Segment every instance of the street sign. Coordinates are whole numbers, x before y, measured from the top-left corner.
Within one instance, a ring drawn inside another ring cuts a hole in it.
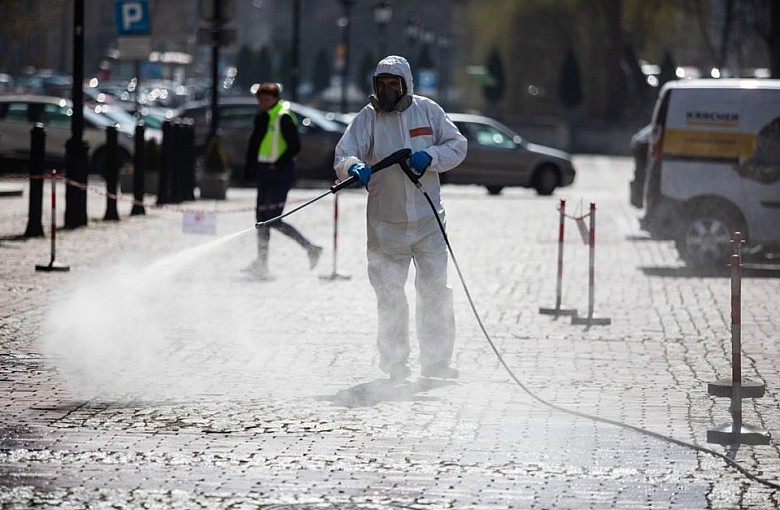
[[[115,6],[118,31],[119,35],[148,35],[150,32],[150,20],[148,4],[148,0],[116,0]]]

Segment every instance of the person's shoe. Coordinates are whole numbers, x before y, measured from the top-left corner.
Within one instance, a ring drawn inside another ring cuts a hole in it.
[[[402,381],[407,379],[411,374],[411,370],[406,363],[399,362],[389,365],[385,370],[392,382],[393,381]]]
[[[459,378],[459,371],[443,362],[430,365],[424,365],[421,369],[421,376],[428,378],[455,379]]]
[[[270,280],[274,278],[269,272],[267,268],[257,260],[255,260],[248,266],[242,270],[242,272],[249,273],[251,276],[260,280]]]
[[[320,258],[323,251],[323,247],[313,245],[307,248],[307,252],[309,259],[310,265],[310,269],[314,269],[318,262]]]

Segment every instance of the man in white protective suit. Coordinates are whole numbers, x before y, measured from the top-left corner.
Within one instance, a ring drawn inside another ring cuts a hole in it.
[[[367,209],[367,242],[368,276],[377,298],[378,318],[377,339],[380,367],[393,380],[403,380],[410,375],[409,309],[405,289],[411,260],[416,266],[416,330],[419,343],[421,372],[422,377],[458,378],[458,370],[450,366],[455,338],[455,323],[451,289],[447,283],[447,247],[433,211],[423,194],[397,164],[373,175],[371,166],[399,149],[410,148],[409,166],[432,201],[444,226],[446,214],[441,203],[439,173],[451,170],[462,162],[467,153],[467,141],[437,103],[423,96],[414,95],[412,72],[406,59],[399,56],[388,56],[379,62],[374,73],[374,93],[349,126],[336,147],[334,169],[342,181],[352,176],[358,177],[368,190]]]

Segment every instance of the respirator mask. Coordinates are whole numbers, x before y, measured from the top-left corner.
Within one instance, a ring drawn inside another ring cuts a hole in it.
[[[375,108],[384,112],[390,112],[396,110],[402,111],[409,105],[411,97],[408,102],[403,100],[406,90],[405,82],[402,77],[388,74],[380,74],[374,78],[374,87],[375,93],[370,99],[372,104]]]

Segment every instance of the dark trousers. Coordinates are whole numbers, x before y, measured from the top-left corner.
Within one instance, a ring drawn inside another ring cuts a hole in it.
[[[255,168],[257,180],[256,221],[266,221],[282,214],[286,201],[288,193],[295,180],[294,164],[289,164],[286,169],[273,169],[270,164],[258,162]],[[312,245],[296,228],[282,220],[272,222],[269,226],[263,226],[257,229],[258,243],[258,262],[263,269],[267,269],[268,251],[270,236],[270,229],[273,228],[286,235],[308,250]]]

